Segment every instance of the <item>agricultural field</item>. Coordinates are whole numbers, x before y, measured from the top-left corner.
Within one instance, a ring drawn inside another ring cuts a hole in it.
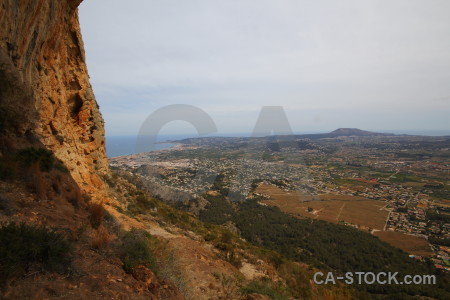
[[[411,254],[429,257],[432,256],[433,253],[428,242],[425,238],[419,237],[398,232],[390,231],[377,231],[373,234],[381,239],[381,240],[386,242]]]
[[[388,215],[388,211],[384,209],[386,201],[372,200],[362,197],[328,194],[315,197],[297,192],[288,192],[272,185],[260,185],[255,192],[270,196],[270,199],[262,202],[265,204],[278,207],[285,212],[298,217],[306,217],[316,219],[320,219],[336,223],[345,222],[358,225],[360,229],[366,230],[373,229],[383,230]]]

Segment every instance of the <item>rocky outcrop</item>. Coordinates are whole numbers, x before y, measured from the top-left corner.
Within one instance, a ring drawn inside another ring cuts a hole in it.
[[[32,1],[0,0],[0,129],[2,136],[2,148],[20,145],[20,138],[36,139],[46,147],[53,151],[55,155],[65,163],[75,181],[87,192],[94,193],[100,189],[103,183],[99,175],[107,172],[108,167],[106,155],[103,120],[91,87],[85,61],[85,55],[78,20],[77,8],[82,0],[38,0]]]

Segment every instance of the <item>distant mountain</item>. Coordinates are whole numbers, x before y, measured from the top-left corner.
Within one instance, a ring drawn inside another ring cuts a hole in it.
[[[362,130],[355,128],[339,128],[330,133],[329,134],[329,135],[340,136],[389,136],[394,134],[392,134],[380,133]]]
[[[328,133],[313,134],[289,135],[276,135],[261,137],[253,138],[255,137],[202,137],[190,138],[174,141],[171,142],[177,142],[185,144],[215,144],[217,145],[223,143],[235,143],[244,142],[252,140],[264,140],[273,141],[277,140],[278,142],[282,141],[287,142],[299,139],[312,139],[333,138],[349,136],[365,137],[384,136],[395,136],[395,134],[384,133],[380,133],[368,131],[363,130],[355,128],[340,128]]]
[[[361,136],[359,137],[367,136],[394,136],[394,134],[382,133],[367,131],[355,128],[340,128],[328,133],[316,134],[312,134],[294,135],[298,138],[320,139],[321,138],[333,138],[345,136]]]

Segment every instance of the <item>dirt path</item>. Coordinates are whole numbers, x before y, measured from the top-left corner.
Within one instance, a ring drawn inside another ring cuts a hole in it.
[[[387,216],[385,224],[383,228],[383,231],[386,231],[387,224],[390,218],[390,213],[391,215],[392,210],[389,210],[388,216]]]
[[[341,214],[344,207],[345,207],[346,203],[343,203],[343,204],[340,209],[338,215],[336,217],[336,221],[339,221],[339,218]]]

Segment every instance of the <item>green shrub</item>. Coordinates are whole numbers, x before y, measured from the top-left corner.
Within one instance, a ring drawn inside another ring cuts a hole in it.
[[[211,232],[207,233],[204,237],[205,241],[212,241],[216,239],[217,237],[217,235]]]
[[[285,260],[283,256],[277,252],[273,251],[267,253],[267,259],[277,268],[282,264],[283,264]]]
[[[113,176],[105,175],[101,177],[105,180],[104,181],[109,185],[107,186],[114,188],[117,184],[117,175],[115,174],[111,175]]]
[[[144,265],[152,269],[156,269],[156,261],[152,253],[150,241],[151,235],[143,230],[139,230],[134,228],[129,231],[122,236],[121,254],[123,261],[123,269],[128,273],[132,273],[135,267],[139,265]]]
[[[282,287],[279,284],[273,283],[269,278],[265,277],[251,282],[246,286],[242,288],[242,294],[250,294],[255,293],[265,295],[275,300],[286,300],[290,298],[282,291]]]
[[[17,159],[21,162],[28,167],[36,163],[38,164],[41,170],[46,172],[50,171],[53,167],[55,163],[53,153],[49,150],[42,148],[29,147],[19,151],[17,155]]]
[[[130,215],[143,214],[148,212],[156,207],[156,203],[154,199],[149,197],[144,194],[138,193],[134,198],[134,202],[133,200],[128,203],[127,208],[127,213]]]
[[[4,282],[9,277],[22,273],[33,264],[38,264],[43,268],[47,270],[60,270],[67,267],[70,261],[71,244],[66,240],[62,234],[46,228],[42,226],[11,223],[1,225],[0,232],[0,282]]]
[[[219,243],[215,244],[215,247],[220,250],[225,252],[230,251],[232,251],[234,247],[229,244],[221,242],[217,242]]]
[[[68,169],[58,160],[54,157],[53,152],[44,148],[39,148],[29,147],[19,151],[16,156],[16,160],[22,163],[25,167],[29,167],[36,163],[39,166],[41,171],[48,172],[54,169],[61,171],[59,172],[67,173]]]
[[[232,252],[227,253],[226,260],[232,265],[239,269],[240,268],[242,267],[242,260],[239,256],[235,251],[230,251]]]
[[[222,234],[220,238],[220,242],[227,244],[232,244],[233,238],[233,234],[229,231],[226,231],[222,232]]]
[[[143,194],[139,194],[141,195],[136,196],[135,201],[136,199],[137,204],[144,209],[151,209],[155,208],[156,205],[154,201],[150,200],[148,197]]]

